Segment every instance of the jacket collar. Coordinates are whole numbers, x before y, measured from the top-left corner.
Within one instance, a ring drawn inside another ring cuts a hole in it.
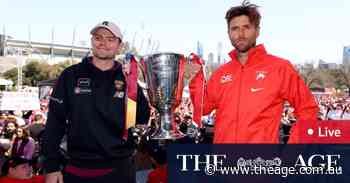
[[[254,65],[260,62],[262,57],[263,56],[267,54],[267,52],[263,44],[260,44],[255,47],[250,49],[248,52],[248,57],[247,61],[245,65],[243,65],[238,61],[237,56],[237,52],[236,50],[232,50],[229,54],[229,55],[231,59],[232,63],[238,64],[241,66],[247,67],[253,65]]]

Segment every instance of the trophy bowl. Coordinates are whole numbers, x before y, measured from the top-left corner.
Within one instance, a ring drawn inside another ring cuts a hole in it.
[[[154,54],[148,55],[143,58],[143,63],[145,75],[147,86],[147,91],[150,103],[157,111],[159,115],[156,121],[157,121],[159,127],[156,131],[151,137],[153,139],[178,139],[186,136],[178,130],[177,126],[174,121],[174,111],[180,103],[182,94],[183,86],[183,69],[185,60],[183,55],[175,53],[158,53]]]

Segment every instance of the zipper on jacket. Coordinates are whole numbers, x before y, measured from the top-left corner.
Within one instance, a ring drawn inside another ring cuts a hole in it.
[[[244,66],[241,66],[240,69],[240,77],[238,91],[237,102],[236,119],[235,134],[235,143],[237,143],[238,136],[237,131],[238,133],[239,118],[240,100],[241,96],[240,98],[241,92],[242,82],[244,71]]]

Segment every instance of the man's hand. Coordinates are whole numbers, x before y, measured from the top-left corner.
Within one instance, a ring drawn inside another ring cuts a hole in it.
[[[61,172],[59,171],[55,171],[57,172],[52,172],[45,175],[45,183],[64,183],[63,180],[63,176]]]
[[[196,74],[200,71],[201,67],[202,66],[196,63],[190,62],[192,63],[186,63],[185,65],[184,74],[184,78],[188,79],[190,82]]]
[[[122,64],[122,69],[124,76],[128,76],[130,73],[130,63],[125,62],[125,63]]]

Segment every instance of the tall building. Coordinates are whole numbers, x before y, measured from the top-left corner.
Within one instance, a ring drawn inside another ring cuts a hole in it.
[[[211,51],[208,55],[208,64],[212,64],[214,61],[214,55]]]
[[[203,51],[204,53],[203,48],[203,44],[201,42],[197,41],[197,55],[202,58],[203,58]]]
[[[5,54],[5,35],[1,35],[0,33],[0,56],[4,56]]]
[[[350,65],[350,46],[345,46],[343,50],[343,65]]]
[[[318,68],[319,67],[321,69],[332,69],[330,70],[334,69],[337,69],[338,67],[339,66],[335,63],[329,63],[322,60],[319,60]]]
[[[217,48],[217,63],[220,64],[224,63],[222,56],[222,52],[223,46],[222,42],[219,42]]]

